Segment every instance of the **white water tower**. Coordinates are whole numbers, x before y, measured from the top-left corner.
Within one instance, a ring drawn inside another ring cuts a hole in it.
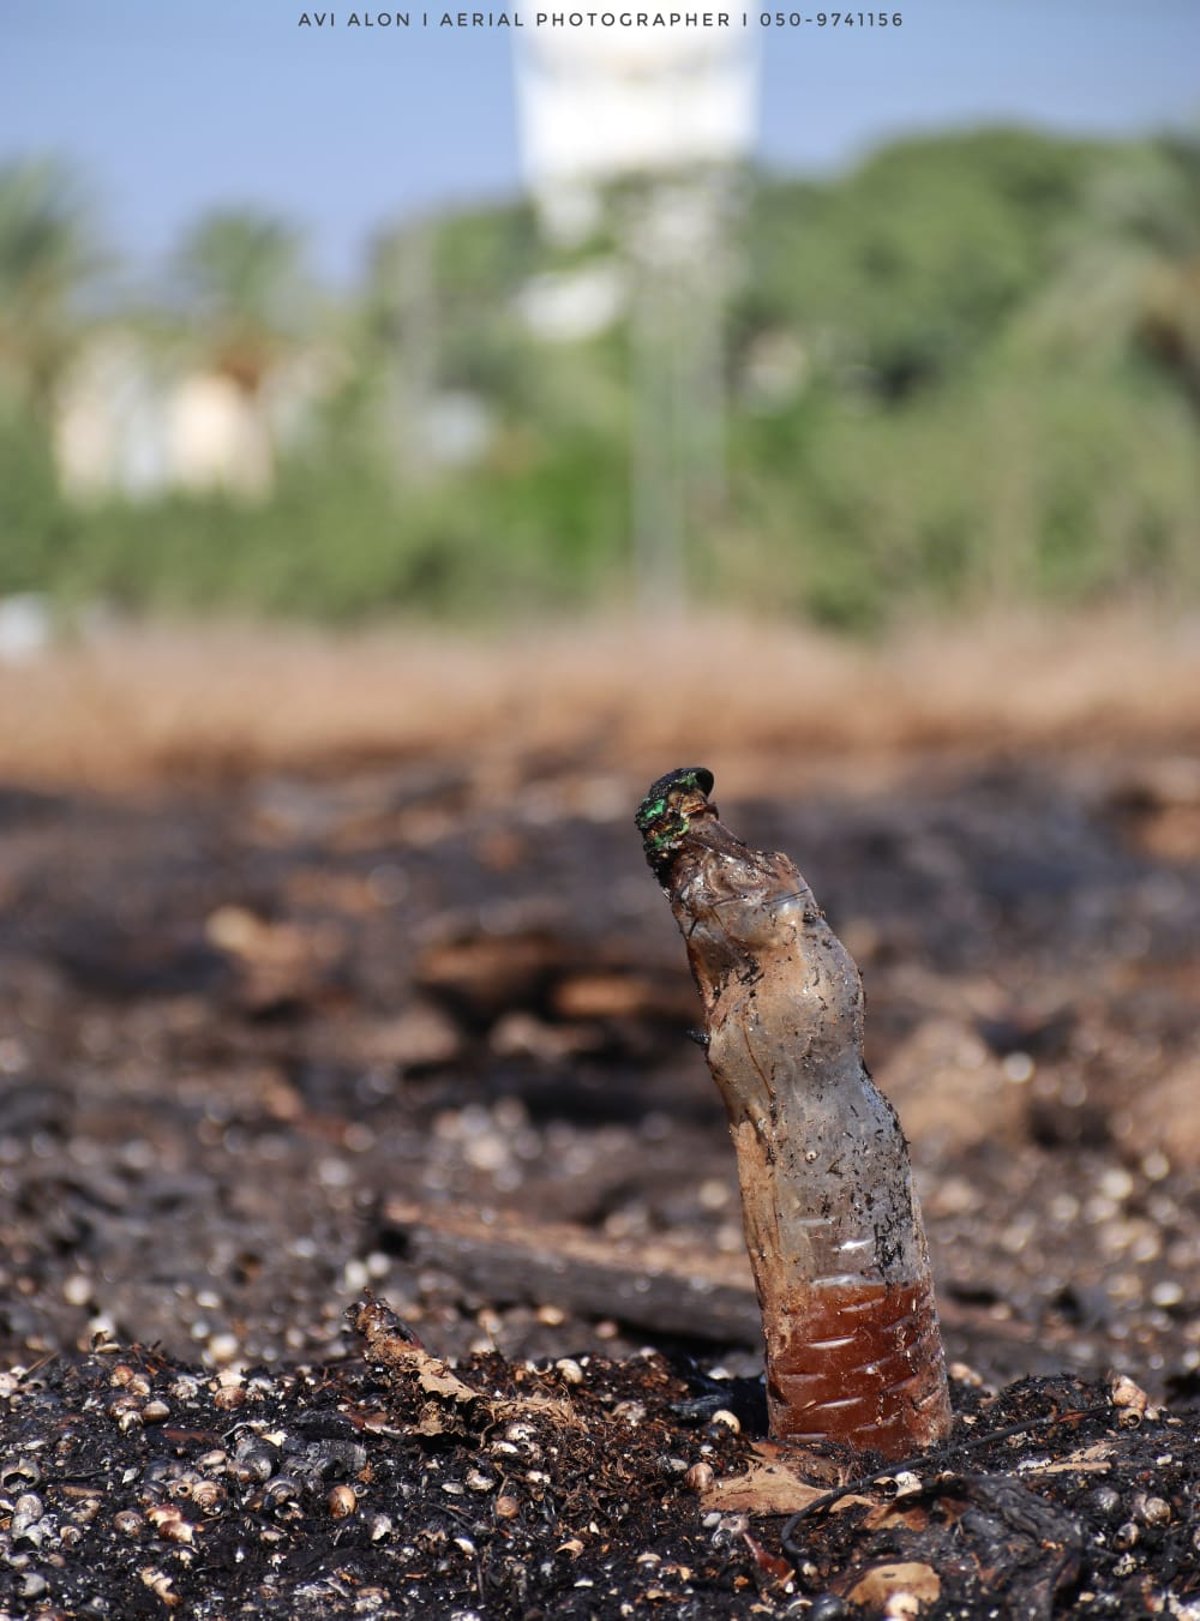
[[[631,448],[633,545],[639,599],[657,612],[677,608],[682,601],[685,533],[698,508],[722,484],[724,403],[721,328],[731,262],[733,176],[752,148],[757,123],[758,38],[733,12],[728,26],[637,26],[638,13],[593,13],[596,22],[571,25],[581,14],[566,12],[516,35],[518,107],[526,177],[548,237],[564,245],[584,242],[603,217],[606,189],[623,181],[622,205],[614,219],[630,277],[635,439]]]
[[[633,26],[530,27],[517,36],[518,105],[524,162],[529,185],[551,228],[565,198],[631,175],[665,175],[708,165],[730,165],[745,157],[753,144],[757,108],[757,35],[742,26],[734,28],[640,28]]]

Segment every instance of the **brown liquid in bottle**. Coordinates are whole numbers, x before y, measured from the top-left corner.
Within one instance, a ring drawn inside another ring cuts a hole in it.
[[[896,1458],[930,1443],[946,1433],[949,1411],[932,1290],[927,1283],[902,1285],[801,1286],[764,1317],[771,1430],[777,1438],[811,1442],[836,1440]]]

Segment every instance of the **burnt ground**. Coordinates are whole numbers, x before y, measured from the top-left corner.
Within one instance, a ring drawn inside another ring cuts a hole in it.
[[[819,1489],[869,1473],[861,1460],[780,1458],[763,1445],[755,1323],[724,1118],[688,1029],[698,1016],[675,928],[642,862],[630,815],[645,783],[564,757],[533,762],[502,784],[441,764],[374,765],[333,777],[261,774],[118,794],[0,789],[0,1368],[0,1616],[468,1616],[1039,1615],[1200,1615],[1200,789],[1192,762],[1160,753],[1117,761],[1075,752],[1048,757],[911,761],[882,777],[829,768],[801,791],[723,802],[726,819],[749,839],[793,853],[865,972],[871,1064],[912,1137],[953,1375],[960,1450],[810,1510],[783,1543],[786,1516]]]

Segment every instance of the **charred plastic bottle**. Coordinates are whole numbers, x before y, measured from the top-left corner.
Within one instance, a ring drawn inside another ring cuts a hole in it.
[[[708,1064],[726,1105],[737,1155],[746,1236],[763,1316],[771,1434],[808,1443],[832,1438],[894,1458],[932,1444],[948,1434],[951,1415],[927,1249],[903,1134],[893,1108],[874,1085],[863,1062],[863,994],[857,966],[829,926],[795,865],[783,854],[754,851],[724,828],[710,799],[713,775],[701,767],[673,771],[653,785],[636,814],[647,858],[671,903],[703,1002]]]

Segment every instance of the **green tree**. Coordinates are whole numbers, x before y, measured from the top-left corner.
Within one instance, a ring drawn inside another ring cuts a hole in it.
[[[1154,360],[1182,389],[1194,410],[1200,414],[1200,133],[1167,137],[1125,148],[1098,175],[1065,239],[1060,269],[1022,329],[1021,339],[1053,355],[1057,352],[1088,353],[1101,360],[1132,351]]]
[[[1053,262],[1062,219],[1070,217],[1106,150],[1095,143],[1069,142],[1027,131],[1002,128],[902,141],[880,150],[849,176],[828,184],[764,179],[752,199],[746,239],[748,274],[735,323],[744,340],[760,330],[791,330],[835,373],[898,403],[915,390],[948,381],[985,355],[1003,324],[1037,287]]]
[[[304,330],[310,311],[310,291],[302,267],[302,242],[299,233],[285,221],[245,209],[216,211],[202,218],[185,238],[174,260],[177,284],[208,364],[251,397],[259,395],[267,376]]]
[[[44,417],[80,334],[81,296],[92,286],[104,263],[80,181],[66,165],[52,158],[12,162],[0,169],[0,381],[6,381],[20,403]]]

